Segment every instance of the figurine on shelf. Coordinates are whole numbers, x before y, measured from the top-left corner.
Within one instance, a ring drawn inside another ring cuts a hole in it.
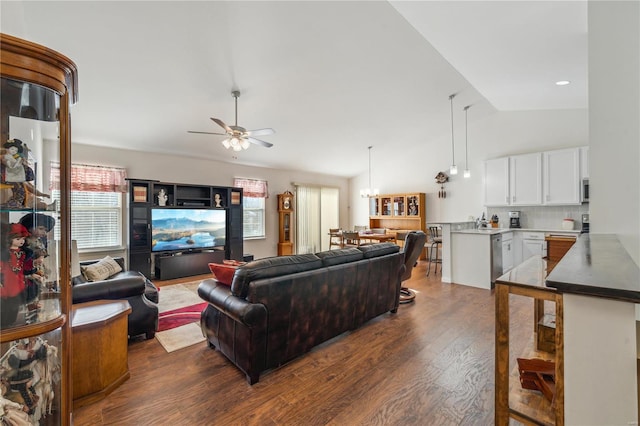
[[[29,213],[22,217],[18,222],[26,228],[30,235],[26,239],[25,247],[26,257],[24,269],[25,279],[25,303],[27,307],[26,321],[28,324],[35,321],[41,308],[39,301],[40,294],[47,280],[48,276],[45,266],[45,259],[48,255],[48,233],[55,227],[55,220],[53,217],[39,213]]]
[[[32,424],[38,424],[41,418],[51,413],[51,407],[54,395],[54,384],[60,381],[60,363],[57,355],[58,349],[40,337],[31,337],[16,341],[2,357],[0,364],[1,380],[8,385],[9,390],[19,393],[19,397],[13,397],[14,400],[23,402],[24,406],[23,410],[29,414]],[[11,395],[7,398],[12,399]]]
[[[8,229],[3,229],[2,235],[5,236],[5,246],[0,252],[0,269],[1,273],[0,282],[0,296],[2,303],[2,308],[0,314],[0,327],[3,328],[12,324],[16,321],[20,305],[24,303],[24,293],[25,287],[24,266],[26,257],[26,253],[24,249],[25,241],[29,234],[26,228],[22,225],[18,223],[8,224]]]
[[[14,208],[18,209],[26,207],[30,205],[37,208],[48,209],[46,203],[32,196],[27,204],[28,194],[39,196],[49,196],[38,191],[29,182],[35,180],[35,173],[27,161],[28,155],[24,152],[29,150],[20,139],[11,139],[3,145],[4,151],[2,154],[0,162],[2,166],[1,180],[2,182],[1,189],[5,190],[9,189],[12,192],[10,198],[2,201],[2,204],[9,208]]]
[[[4,383],[0,383],[0,424],[4,425],[19,426],[27,426],[31,425],[28,414],[24,405],[5,398],[5,394],[7,393],[7,385]]]
[[[2,157],[2,163],[4,167],[3,172],[3,181],[7,183],[19,182],[23,182],[27,181],[25,170],[25,161],[22,155],[24,150],[22,141],[18,139],[12,139],[5,143],[3,148],[7,149]]]
[[[161,206],[165,206],[167,205],[168,197],[164,188],[161,188],[158,194],[158,205]]]
[[[43,248],[46,250],[48,246],[48,233],[52,231],[56,223],[55,219],[51,216],[40,213],[28,213],[20,218],[19,223],[25,227],[30,234],[26,242],[26,248],[30,250],[38,248]]]
[[[216,208],[220,208],[224,207],[222,197],[220,193],[215,193],[214,196],[214,200],[215,206]]]

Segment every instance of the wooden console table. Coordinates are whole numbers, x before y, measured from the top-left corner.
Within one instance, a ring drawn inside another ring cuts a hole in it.
[[[127,300],[100,300],[73,305],[71,317],[72,335],[73,399],[74,409],[97,401],[105,397],[130,377],[128,366],[128,343],[127,318],[132,309]]]

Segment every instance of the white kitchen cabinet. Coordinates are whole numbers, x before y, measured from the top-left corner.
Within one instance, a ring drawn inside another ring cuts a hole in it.
[[[546,255],[546,247],[545,234],[542,232],[522,232],[522,261],[524,261],[531,257],[535,255],[543,257],[547,256]]]
[[[506,232],[502,234],[503,239],[502,242],[502,256],[503,274],[513,268],[514,264],[513,236],[513,232]]]
[[[509,157],[504,157],[485,161],[485,205],[490,206],[500,206],[509,205],[510,201],[509,186]]]
[[[543,203],[546,205],[562,205],[581,204],[580,155],[580,148],[572,148],[570,149],[548,151],[543,153],[543,182],[544,192]]]
[[[509,157],[509,174],[510,205],[518,206],[519,205],[537,205],[542,204],[542,180],[541,153],[534,153]]]

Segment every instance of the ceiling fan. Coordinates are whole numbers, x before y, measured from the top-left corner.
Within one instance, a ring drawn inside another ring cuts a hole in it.
[[[228,137],[222,141],[223,146],[228,149],[231,148],[235,151],[240,151],[248,148],[252,144],[263,146],[269,148],[274,144],[255,138],[255,136],[264,136],[274,134],[275,130],[271,128],[266,128],[251,130],[246,130],[245,128],[238,126],[238,98],[240,95],[240,91],[234,90],[231,95],[235,98],[235,125],[229,126],[219,119],[211,117],[211,119],[225,130],[225,133],[206,132],[198,131],[188,131],[188,133],[223,135]]]

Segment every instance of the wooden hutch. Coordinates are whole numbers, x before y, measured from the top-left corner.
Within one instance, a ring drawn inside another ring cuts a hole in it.
[[[369,226],[371,229],[378,228],[386,228],[388,233],[392,233],[405,232],[413,230],[420,230],[426,233],[426,224],[425,193],[400,193],[396,194],[388,194],[373,196],[369,197]],[[425,251],[422,252],[421,259],[425,259]]]

